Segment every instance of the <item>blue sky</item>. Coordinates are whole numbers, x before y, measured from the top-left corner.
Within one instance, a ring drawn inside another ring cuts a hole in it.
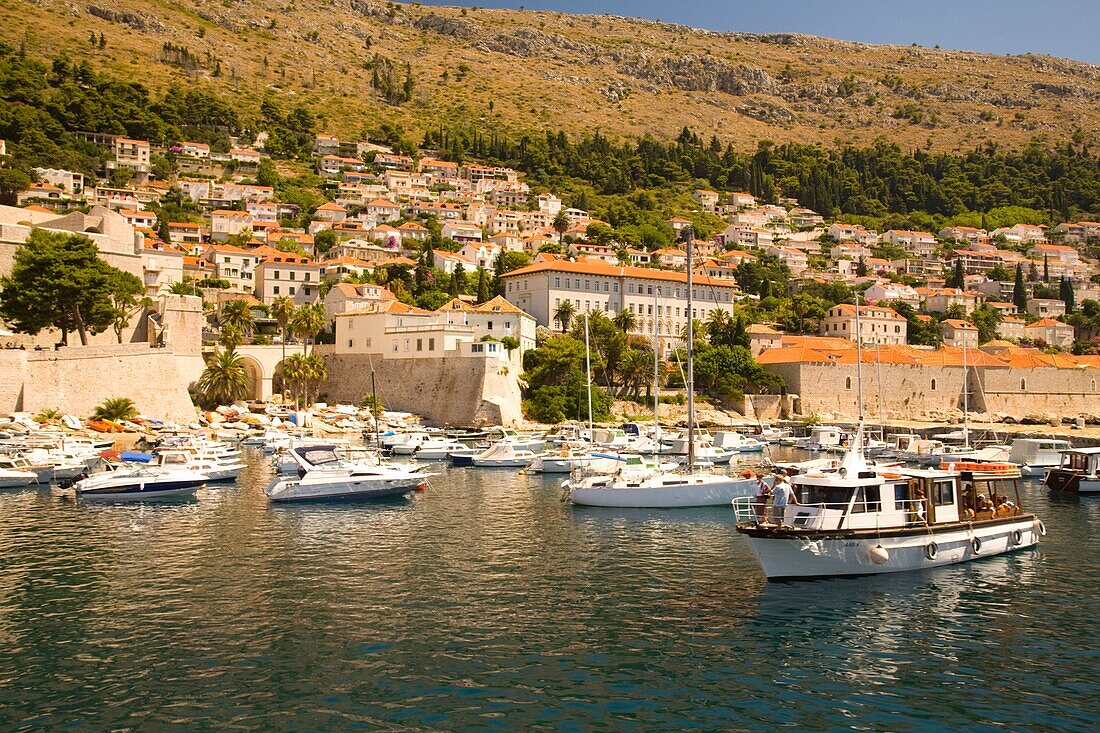
[[[766,2],[745,2],[741,0],[639,0],[628,2],[609,0],[524,0],[520,2],[489,0],[472,2],[421,0],[422,4],[543,9],[582,13],[604,13],[652,18],[721,31],[768,32],[797,32],[869,43],[912,44],[1004,54],[1041,53],[1100,64],[1100,0],[850,0],[770,0]]]

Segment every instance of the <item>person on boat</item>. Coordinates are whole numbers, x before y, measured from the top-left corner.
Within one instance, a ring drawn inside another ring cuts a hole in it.
[[[1003,495],[997,495],[994,501],[995,507],[995,516],[1007,516],[1015,514],[1018,508],[1014,503],[1009,500],[1007,496]]]
[[[755,503],[758,519],[765,519],[767,504],[771,494],[772,488],[766,481],[763,475],[757,477],[757,485],[755,499]]]
[[[927,524],[925,504],[926,504],[926,496],[923,487],[917,487],[914,494],[913,507],[914,520],[916,524]]]
[[[772,501],[772,521],[777,524],[782,524],[785,515],[785,511],[788,504],[799,504],[797,497],[788,481],[786,471],[780,470],[771,491]]]

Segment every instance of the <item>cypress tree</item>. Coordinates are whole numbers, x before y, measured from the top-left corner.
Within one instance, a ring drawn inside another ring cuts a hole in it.
[[[1063,276],[1060,281],[1060,290],[1059,297],[1065,304],[1067,314],[1073,312],[1075,307],[1075,295],[1072,284],[1067,276]]]
[[[1026,310],[1027,300],[1027,296],[1021,263],[1016,265],[1015,278],[1013,290],[1013,302],[1016,306],[1018,311],[1022,312]]]

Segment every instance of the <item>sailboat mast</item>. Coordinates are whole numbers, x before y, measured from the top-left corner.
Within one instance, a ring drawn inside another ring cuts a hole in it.
[[[379,418],[381,413],[377,398],[375,372],[372,366],[371,374],[372,407],[374,415],[375,441],[375,448],[381,452]]]
[[[969,441],[968,416],[969,409],[968,402],[969,383],[968,374],[968,338],[964,330],[963,339],[963,377],[964,381],[963,386],[963,426],[964,448],[969,449],[970,446]]]
[[[862,384],[862,334],[860,322],[860,301],[858,291],[855,295],[855,319],[856,345],[857,389],[858,411],[858,425],[861,430],[864,420],[864,410]]]
[[[694,457],[695,413],[694,395],[693,360],[693,303],[692,250],[693,230],[689,227],[684,230],[686,234],[686,263],[687,275],[686,279],[687,297],[687,328],[686,332],[687,340],[687,373],[686,377],[687,385],[688,426],[688,460],[689,472],[694,472]]]
[[[660,292],[660,286],[656,286],[654,293],[654,312],[653,341],[654,361],[653,406],[654,414],[653,453],[654,462],[656,463],[659,450],[660,433],[659,418],[659,376],[660,372],[659,361],[659,334],[658,321],[656,317],[659,305],[658,300]]]
[[[590,442],[594,442],[593,421],[592,392],[592,377],[589,338],[589,315],[587,311],[585,313],[585,332],[586,366],[587,396],[588,408],[588,420],[589,438]]]

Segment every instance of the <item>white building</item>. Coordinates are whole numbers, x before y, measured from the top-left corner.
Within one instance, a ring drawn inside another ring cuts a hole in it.
[[[891,309],[877,306],[863,305],[859,306],[859,329],[857,338],[856,317],[856,306],[849,304],[839,304],[827,310],[826,317],[822,322],[822,334],[826,336],[844,338],[854,341],[859,340],[864,343],[881,344],[896,344],[903,345],[907,343],[907,320]]]

